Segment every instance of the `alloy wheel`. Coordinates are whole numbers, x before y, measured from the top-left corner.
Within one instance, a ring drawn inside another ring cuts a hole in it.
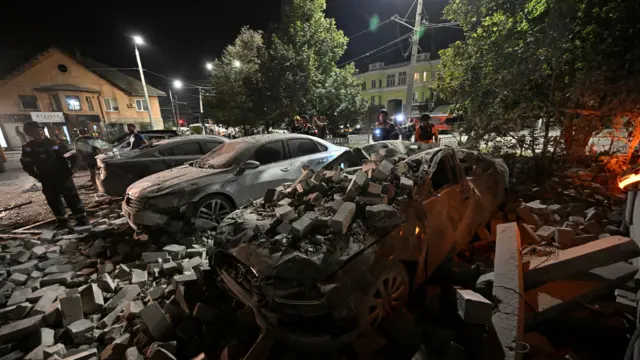
[[[403,307],[407,300],[408,296],[408,280],[405,273],[397,271],[388,271],[378,281],[369,298],[368,317],[368,323],[371,329],[376,329],[384,318],[390,315],[396,309]]]
[[[201,205],[197,212],[196,217],[205,220],[209,221],[216,224],[217,227],[220,223],[226,216],[230,214],[231,210],[227,203],[219,199],[213,199],[206,202]]]

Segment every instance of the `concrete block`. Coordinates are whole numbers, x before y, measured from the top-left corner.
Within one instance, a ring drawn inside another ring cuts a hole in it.
[[[27,298],[31,295],[32,291],[30,288],[23,288],[25,289],[17,290],[13,291],[6,305],[9,306],[18,304],[27,301]]]
[[[156,302],[152,302],[143,309],[139,314],[140,317],[146,326],[153,338],[157,340],[162,340],[168,337],[171,333],[173,328],[169,320],[164,312]]]
[[[44,270],[44,274],[52,274],[69,272],[76,271],[73,264],[59,264],[57,265],[53,265],[49,267]]]
[[[536,231],[536,236],[537,234],[539,238],[545,242],[549,242],[552,240],[555,230],[556,232],[556,227],[547,226],[543,226]]]
[[[16,285],[20,286],[25,284],[28,278],[28,276],[23,274],[17,273],[15,273],[11,275],[11,277],[7,280],[10,282]]]
[[[332,229],[336,232],[341,234],[345,234],[352,220],[356,210],[356,205],[351,202],[345,202],[334,216],[331,223],[332,225]]]
[[[83,343],[85,335],[91,333],[96,326],[89,320],[85,319],[81,319],[72,323],[67,326],[67,330],[71,337],[74,343],[79,344]]]
[[[598,236],[591,234],[585,234],[583,235],[578,235],[574,236],[573,245],[571,246],[576,246],[583,245],[596,240],[598,239]]]
[[[10,323],[5,325],[0,328],[0,343],[7,343],[11,341],[20,339],[26,336],[30,335],[35,332],[42,327],[42,315],[37,315],[28,318]]]
[[[159,286],[152,289],[148,292],[148,296],[152,299],[151,300],[155,301],[161,298],[165,295],[165,286],[163,285],[164,286]]]
[[[549,212],[549,208],[547,206],[540,203],[540,200],[536,200],[525,204],[526,207],[530,208],[533,213],[537,215],[541,215],[550,213]]]
[[[520,217],[526,224],[530,225],[537,226],[539,221],[538,217],[532,212],[531,208],[525,206],[517,208],[517,212]]]
[[[105,311],[112,311],[119,307],[123,305],[128,301],[133,300],[140,292],[140,288],[136,285],[126,285],[112,298],[105,305]]]
[[[315,214],[309,213],[303,216],[291,225],[292,234],[296,237],[300,238],[306,236],[310,232],[314,225],[316,218]]]
[[[62,316],[62,322],[65,327],[75,322],[84,318],[83,314],[82,301],[80,295],[72,295],[70,296],[66,296],[60,299],[60,308]]]
[[[294,209],[287,205],[283,205],[283,206],[278,207],[274,210],[277,217],[279,219],[284,222],[289,222],[294,219],[295,219],[296,215]]]
[[[47,286],[57,284],[65,285],[68,281],[69,282],[74,275],[75,271],[69,271],[71,272],[56,273],[48,275],[41,279],[40,282],[41,286]]]
[[[99,287],[95,284],[89,284],[80,291],[80,295],[82,304],[83,314],[92,314],[101,311],[104,305],[104,301],[103,294]]]
[[[362,171],[358,171],[354,176],[351,181],[345,193],[346,196],[353,197],[357,196],[361,191],[367,178],[367,177],[366,173]]]
[[[289,234],[290,230],[291,232],[292,227],[289,223],[285,222],[283,222],[276,229],[279,234],[285,234],[283,235]]]
[[[47,359],[55,355],[61,358],[65,356],[66,352],[66,348],[64,344],[54,344],[56,345],[49,346],[44,348],[43,351],[44,358]]]
[[[43,315],[47,313],[53,304],[60,295],[64,293],[64,287],[47,287],[45,292],[38,300],[34,307],[31,311],[31,316],[38,315]]]
[[[460,289],[456,289],[457,309],[459,315],[464,321],[476,324],[488,325],[491,323],[493,304],[479,294],[471,290]]]
[[[140,270],[136,269],[133,269],[132,276],[131,284],[139,286],[141,288],[145,288],[147,284],[148,279],[148,275],[147,271]]]
[[[389,176],[391,173],[393,169],[393,164],[387,160],[382,160],[378,165],[373,175],[375,179],[382,180],[386,180]]]
[[[169,258],[169,254],[166,252],[144,252],[141,257],[144,262],[147,263],[161,262],[162,261]]]
[[[563,248],[568,248],[574,245],[574,230],[570,228],[556,228],[554,234],[554,241]]]
[[[183,258],[186,254],[186,246],[176,244],[173,244],[166,246],[162,249],[169,254],[173,260],[178,260]]]

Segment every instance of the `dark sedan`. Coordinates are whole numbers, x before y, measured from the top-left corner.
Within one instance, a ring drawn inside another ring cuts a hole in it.
[[[129,185],[145,177],[183,164],[197,159],[228,140],[224,137],[204,135],[193,135],[151,142],[148,146],[140,149],[108,155],[101,155],[97,156],[98,166],[98,190],[110,196],[124,196]]]

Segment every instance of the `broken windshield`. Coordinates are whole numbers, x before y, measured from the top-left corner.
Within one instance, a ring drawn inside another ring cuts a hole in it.
[[[224,169],[232,167],[237,162],[242,161],[239,159],[249,146],[249,143],[242,141],[232,141],[230,142],[224,143],[202,157],[194,163],[194,166],[203,168]]]

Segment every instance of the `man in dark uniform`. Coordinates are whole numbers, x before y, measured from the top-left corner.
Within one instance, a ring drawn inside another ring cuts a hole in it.
[[[75,217],[77,222],[76,226],[88,226],[89,222],[82,202],[78,194],[72,177],[73,173],[69,161],[73,161],[75,157],[69,149],[66,143],[53,140],[45,136],[42,125],[36,122],[26,122],[23,128],[25,134],[34,138],[22,146],[22,155],[20,160],[23,168],[28,174],[40,182],[47,202],[57,221],[56,229],[66,229],[69,225],[63,201],[67,204]]]

